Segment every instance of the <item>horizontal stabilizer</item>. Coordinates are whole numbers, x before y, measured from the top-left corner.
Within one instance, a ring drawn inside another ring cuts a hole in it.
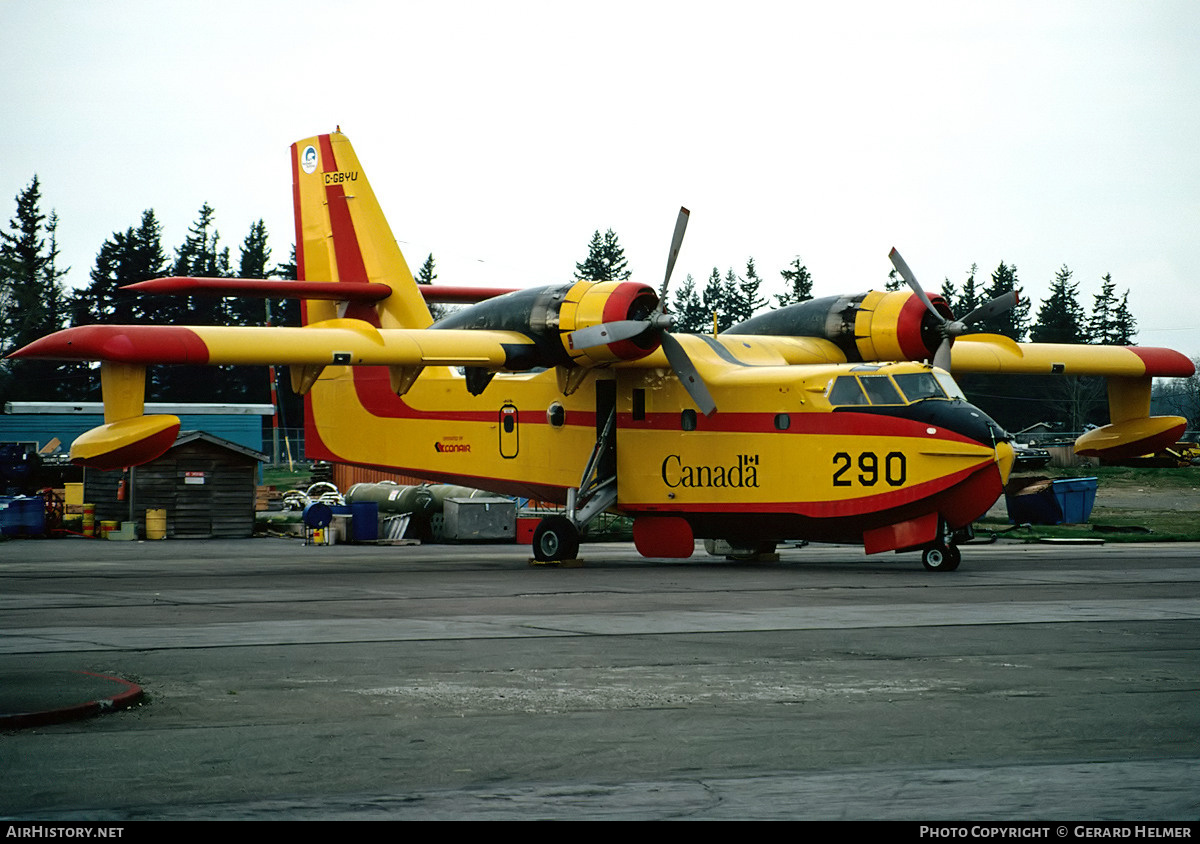
[[[384,284],[365,282],[326,282],[222,278],[180,277],[165,277],[123,286],[121,290],[143,293],[174,295],[203,295],[256,298],[311,299],[373,303],[386,298],[391,294],[391,288]]]
[[[389,285],[371,282],[335,282],[191,277],[165,277],[123,286],[120,290],[141,293],[168,295],[202,295],[226,297],[296,299],[358,302],[372,304],[387,298],[392,292]],[[417,289],[422,293],[427,302],[446,304],[472,304],[513,292],[520,288],[483,287],[459,285],[418,285]]]

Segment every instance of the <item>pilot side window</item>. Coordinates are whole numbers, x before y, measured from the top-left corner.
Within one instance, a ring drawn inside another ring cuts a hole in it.
[[[836,406],[847,405],[864,405],[868,403],[867,399],[859,385],[857,378],[853,376],[840,376],[835,379],[829,391],[828,397],[831,404]]]
[[[864,376],[860,379],[863,387],[873,405],[904,404],[903,399],[889,378],[885,375],[875,375],[873,376]]]

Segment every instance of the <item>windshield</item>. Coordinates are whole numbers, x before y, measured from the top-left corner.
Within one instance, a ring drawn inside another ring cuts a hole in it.
[[[828,398],[831,404],[836,406],[905,404],[904,400],[887,375],[866,375],[858,377],[851,375],[835,377],[828,390]]]
[[[882,404],[903,404],[904,401],[889,377],[885,375],[872,375],[859,378],[863,387],[873,405]]]
[[[943,390],[934,376],[928,372],[920,372],[905,374],[896,374],[895,381],[909,402],[913,402],[928,398],[946,398],[946,394]]]
[[[949,373],[941,371],[935,371],[934,376],[949,398],[966,401],[966,396]]]
[[[838,406],[910,404],[928,399],[958,399],[965,400],[965,396],[949,374],[935,370],[894,374],[891,378],[886,374],[841,375],[833,379],[827,389],[827,396],[831,405]]]

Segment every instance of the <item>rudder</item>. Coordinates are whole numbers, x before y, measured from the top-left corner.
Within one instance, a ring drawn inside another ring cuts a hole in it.
[[[363,319],[381,328],[426,328],[433,320],[349,140],[340,131],[296,142],[291,146],[296,234],[297,275],[300,280],[331,282],[374,282],[388,285],[393,293],[376,305],[353,304],[342,314],[336,302],[309,300],[302,303],[302,321],[307,324],[341,316]]]

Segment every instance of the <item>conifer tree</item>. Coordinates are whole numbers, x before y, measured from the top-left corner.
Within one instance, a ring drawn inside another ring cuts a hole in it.
[[[757,272],[754,260],[751,256],[747,261],[746,276],[738,276],[731,267],[726,275],[723,287],[724,303],[724,313],[718,316],[718,324],[721,331],[751,318],[766,302],[759,293],[762,281]]]
[[[435,269],[435,261],[432,253],[430,253],[418,272],[415,278],[416,284],[431,285],[437,276]]]
[[[576,264],[575,278],[579,280],[604,281],[628,279],[631,274],[627,266],[627,261],[617,236],[610,228],[603,236],[597,229],[589,244],[588,257],[582,262]]]
[[[415,276],[416,283],[420,285],[432,285],[437,276],[435,269],[435,261],[431,252]],[[446,314],[444,306],[437,304],[429,304],[428,307],[432,318],[436,321]]]
[[[1113,324],[1117,302],[1114,294],[1115,284],[1111,278],[1111,274],[1106,274],[1102,280],[1101,291],[1094,296],[1092,310],[1086,327],[1087,343],[1107,345],[1113,343]]]
[[[3,318],[3,352],[8,353],[47,332],[41,331],[45,301],[43,290],[43,272],[46,265],[44,227],[45,218],[40,209],[41,196],[39,178],[35,175],[28,186],[15,197],[16,211],[6,231],[0,231],[0,277],[5,295]]]
[[[956,304],[952,311],[958,316],[964,316],[974,310],[982,303],[975,276],[978,268],[977,264],[973,263],[970,268],[969,274],[960,293],[956,298]]]
[[[148,373],[148,393],[157,401],[196,402],[245,401],[265,387],[260,384],[252,384],[247,370],[236,371],[228,367],[186,366],[152,367]],[[171,272],[175,276],[219,278],[232,276],[229,248],[220,246],[220,236],[214,223],[215,211],[205,202],[184,241],[178,248]],[[171,296],[158,305],[154,321],[174,324],[217,325],[228,324],[234,317],[224,299],[208,296]]]
[[[803,302],[812,299],[812,278],[810,272],[799,256],[795,256],[789,267],[779,272],[785,283],[784,293],[775,295],[777,307],[785,307]]]
[[[1114,311],[1113,326],[1111,337],[1111,342],[1116,345],[1134,345],[1137,332],[1137,323],[1128,305],[1129,292],[1128,288]]]
[[[762,280],[758,275],[753,257],[749,257],[747,261],[746,272],[741,284],[741,294],[746,315],[743,319],[748,319],[768,304],[768,300],[762,297],[761,292]]]
[[[956,299],[958,296],[958,290],[948,277],[945,277],[939,293],[952,313],[959,313],[956,310]]]
[[[72,323],[78,325],[105,322],[124,324],[147,322],[147,305],[154,310],[154,304],[135,296],[121,293],[121,288],[127,285],[163,276],[168,272],[168,262],[161,244],[161,229],[152,209],[147,209],[143,214],[138,228],[129,227],[123,232],[115,232],[102,245],[90,274],[90,285],[75,292],[71,301]]]
[[[631,272],[628,268],[628,263],[617,236],[611,228],[605,232],[603,247],[603,258],[609,269],[610,280],[628,280],[631,276]]]
[[[252,225],[240,248],[237,277],[247,279],[268,279],[272,273],[269,263],[272,249],[268,246],[268,234],[263,220],[259,219]],[[266,324],[268,310],[274,308],[275,304],[269,300],[263,301],[249,297],[237,297],[227,300],[225,311],[231,325],[254,326]]]
[[[725,298],[725,287],[718,269],[714,267],[701,294],[701,299],[704,311],[705,325],[703,332],[711,332],[714,321],[714,316],[719,331],[721,327],[721,316],[726,307]]]
[[[688,273],[684,282],[677,287],[674,294],[671,310],[675,320],[673,330],[684,333],[702,333],[706,330],[711,330],[711,315],[707,313],[696,289],[695,279]]]
[[[982,330],[1001,334],[1021,343],[1028,333],[1030,303],[1023,299],[1017,306],[991,319],[977,323]],[[1017,289],[1017,269],[1015,265],[1007,265],[1002,261],[992,275],[991,283],[984,292],[979,303],[972,305],[972,309],[982,303],[1001,296]],[[962,299],[966,298],[966,289]],[[962,307],[967,308],[964,301]],[[970,311],[964,310],[964,315]]]
[[[1057,343],[1080,343],[1085,341],[1087,332],[1085,313],[1078,300],[1078,283],[1072,281],[1072,271],[1063,264],[1052,282],[1049,295],[1039,308],[1037,320],[1030,332],[1032,342]],[[1054,380],[1048,389],[1045,397],[1068,431],[1080,431],[1102,402],[1103,390],[1102,379],[1066,375]]]
[[[724,278],[722,286],[723,307],[719,310],[717,320],[718,329],[722,332],[746,318],[746,303],[742,300],[741,291],[742,279],[729,267]]]
[[[1057,273],[1050,289],[1050,293],[1039,309],[1037,321],[1031,329],[1031,338],[1033,342],[1056,343],[1081,343],[1085,340],[1084,312],[1078,301],[1078,283],[1070,281],[1074,273],[1064,264]]]
[[[249,232],[244,240],[240,250],[238,277],[249,279],[265,279],[270,277],[271,273],[268,266],[272,250],[268,247],[268,234],[264,222],[261,218],[251,225]]]
[[[0,353],[7,353],[63,327],[67,311],[62,280],[67,271],[58,267],[57,214],[52,211],[48,219],[40,210],[41,195],[39,178],[35,175],[28,186],[15,197],[16,211],[6,230],[0,231]],[[57,398],[62,383],[59,362],[17,360],[5,362],[0,391],[0,400],[32,400]]]

